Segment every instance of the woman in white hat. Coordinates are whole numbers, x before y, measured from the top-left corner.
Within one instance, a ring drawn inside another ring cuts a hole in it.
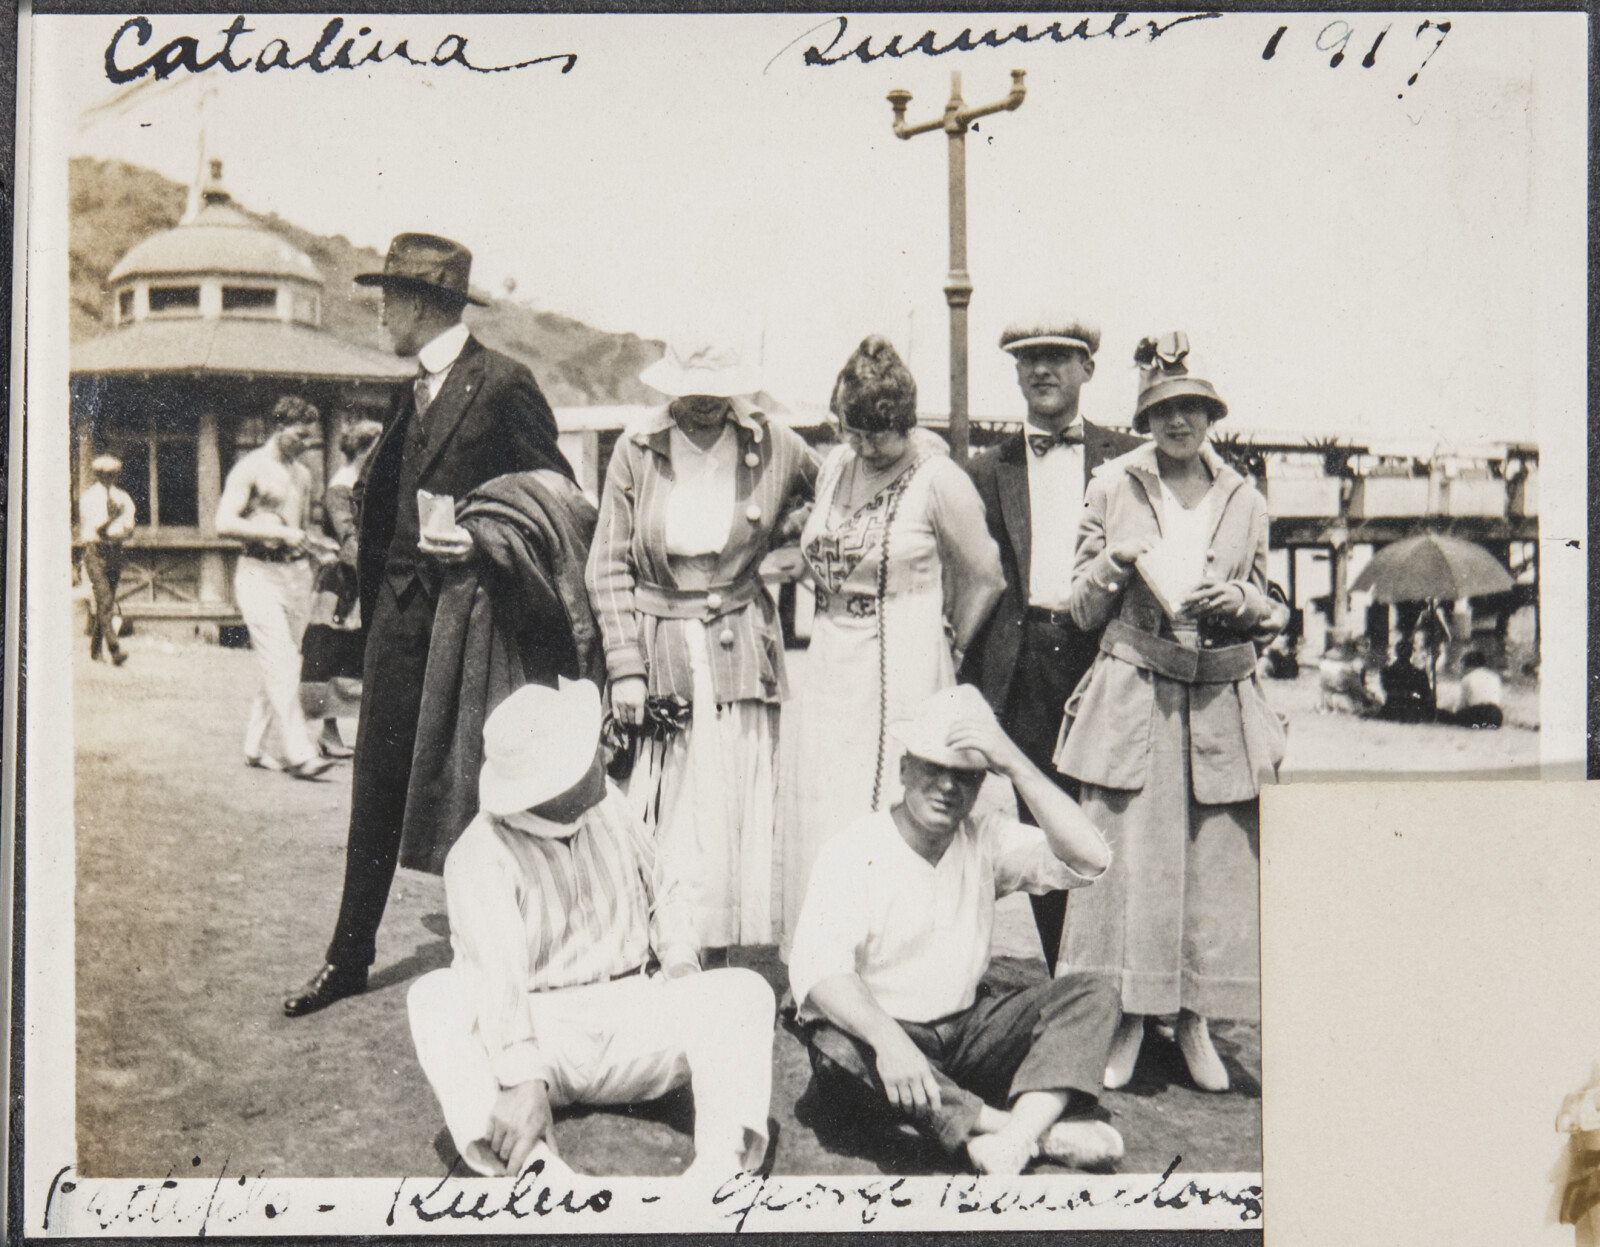
[[[1178,1015],[1176,1038],[1198,1087],[1226,1091],[1230,1078],[1210,1039],[1207,1018],[1259,1018],[1258,795],[1260,784],[1272,781],[1283,753],[1284,729],[1263,698],[1256,674],[1257,648],[1279,632],[1288,615],[1267,593],[1268,517],[1264,498],[1209,447],[1208,429],[1228,407],[1190,362],[1187,335],[1174,333],[1142,341],[1135,358],[1142,368],[1134,427],[1153,441],[1098,468],[1087,489],[1069,605],[1078,627],[1103,630],[1099,656],[1067,705],[1068,732],[1055,757],[1057,769],[1081,781],[1083,810],[1106,835],[1115,856],[1109,873],[1069,905],[1060,964],[1073,970],[1105,974],[1120,986],[1123,1013],[1108,1061],[1104,1085],[1119,1088],[1131,1079],[1148,1015]]]
[[[790,516],[812,496],[817,460],[798,434],[769,418],[757,400],[760,378],[738,348],[712,344],[672,347],[640,379],[672,400],[624,432],[610,460],[587,572],[590,595],[603,635],[613,717],[622,727],[664,738],[657,767],[637,767],[628,787],[631,802],[656,828],[663,869],[685,880],[700,942],[720,962],[728,945],[771,942],[775,751],[779,703],[786,694],[781,625],[759,575],[760,562],[791,526]]]
[[[876,335],[864,339],[839,374],[829,406],[839,419],[843,444],[831,451],[818,477],[817,500],[800,540],[816,588],[817,614],[796,716],[795,778],[787,787],[782,855],[784,951],[787,955],[817,852],[828,838],[862,815],[889,808],[900,798],[899,763],[903,750],[886,725],[909,715],[932,693],[953,683],[961,655],[1001,595],[1004,583],[998,548],[987,529],[980,494],[937,435],[917,428],[915,381],[889,341]]]

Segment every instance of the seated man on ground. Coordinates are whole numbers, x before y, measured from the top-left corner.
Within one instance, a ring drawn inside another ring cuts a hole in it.
[[[605,777],[600,749],[601,699],[593,682],[564,680],[562,688],[525,685],[494,710],[484,727],[485,762],[480,775],[480,812],[449,852],[444,871],[454,962],[414,983],[407,1000],[416,1050],[461,1156],[477,1173],[520,1174],[541,1143],[540,1160],[556,1151],[551,1110],[574,1104],[625,1104],[657,1098],[686,1083],[693,1084],[695,1156],[687,1175],[713,1184],[761,1162],[767,1146],[774,1008],[773,992],[759,975],[740,967],[701,972],[696,959],[694,929],[679,894],[657,874],[653,842]]]
[[[973,686],[961,685],[935,693],[895,734],[908,750],[900,765],[905,795],[891,810],[863,816],[827,841],[814,867],[792,948],[790,978],[820,1091],[851,1111],[891,1114],[912,1123],[954,1157],[962,1151],[981,1172],[1015,1174],[1037,1154],[1073,1167],[1106,1166],[1123,1156],[1122,1138],[1112,1126],[1091,1117],[1119,1011],[1118,990],[1107,981],[1073,973],[1026,987],[1005,986],[988,976],[996,898],[1021,889],[1035,895],[1088,884],[1109,867],[1110,849],[1073,800],[1021,753]],[[970,813],[987,770],[1004,774],[1040,821],[1036,828],[997,810],[973,819]]]
[[[1402,638],[1396,645],[1395,660],[1382,670],[1380,677],[1384,698],[1379,717],[1400,722],[1431,722],[1435,716],[1435,692],[1429,682],[1428,674],[1413,662],[1414,647],[1410,638]]]
[[[1463,658],[1457,708],[1453,714],[1440,716],[1442,720],[1460,726],[1475,728],[1499,729],[1504,723],[1503,699],[1504,687],[1501,677],[1478,651],[1470,651]]]

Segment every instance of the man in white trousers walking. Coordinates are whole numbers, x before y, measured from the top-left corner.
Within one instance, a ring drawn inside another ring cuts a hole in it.
[[[747,968],[699,969],[694,927],[678,885],[658,874],[653,842],[602,769],[600,691],[589,681],[564,681],[561,688],[525,685],[496,708],[484,726],[485,762],[480,775],[480,812],[450,851],[444,872],[454,963],[415,982],[407,1000],[418,1055],[463,1160],[482,1175],[519,1174],[540,1146],[556,1152],[551,1110],[575,1104],[624,1104],[652,1099],[689,1082],[695,1103],[695,1157],[685,1176],[713,1184],[760,1164],[767,1149],[775,998],[765,980]]]
[[[273,433],[263,445],[241,457],[228,474],[217,510],[216,533],[244,542],[235,573],[235,597],[260,666],[261,682],[251,707],[244,743],[246,765],[281,770],[299,779],[315,780],[333,764],[319,755],[311,743],[299,697],[301,642],[309,617],[312,597],[312,570],[307,549],[311,475],[297,459],[318,433],[319,414],[315,406],[296,396],[280,397],[272,412]]]

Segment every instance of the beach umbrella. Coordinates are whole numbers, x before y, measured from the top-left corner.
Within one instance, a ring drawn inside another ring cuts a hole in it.
[[[1377,552],[1352,585],[1352,591],[1370,591],[1376,601],[1385,603],[1419,601],[1459,600],[1503,592],[1513,588],[1514,581],[1508,571],[1482,547],[1470,541],[1429,533],[1391,543]]]

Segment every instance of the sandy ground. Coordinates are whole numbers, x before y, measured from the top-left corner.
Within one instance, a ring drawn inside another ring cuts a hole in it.
[[[307,1176],[445,1173],[455,1155],[413,1053],[403,1002],[410,981],[450,959],[441,880],[402,870],[393,890],[369,993],[306,1019],[286,1019],[279,999],[318,966],[337,906],[348,805],[348,766],[315,785],[241,765],[239,740],[255,678],[252,654],[197,644],[176,647],[138,636],[128,666],[116,670],[75,655],[79,1171],[92,1175],[156,1175],[228,1159],[230,1171]],[[1213,1097],[1192,1088],[1173,1044],[1152,1036],[1131,1086],[1104,1099],[1129,1148],[1124,1172],[1160,1171],[1179,1155],[1185,1171],[1254,1171],[1260,1168],[1260,1042],[1256,1026],[1218,1024],[1218,1043],[1236,1083],[1232,1094]],[[1537,761],[1537,733],[1519,728],[1490,733],[1381,724],[1314,714],[1315,682],[1269,685],[1275,704],[1291,715],[1290,773],[1350,772],[1380,762],[1467,773]],[[811,1073],[798,1039],[780,1026],[775,1038],[772,1116],[780,1128],[773,1166],[780,1174],[939,1171],[939,1157],[824,1120],[808,1090]],[[567,1113],[556,1130],[565,1158],[588,1173],[676,1173],[690,1158],[691,1100],[677,1094],[634,1110]],[[1044,971],[1025,901],[1015,897],[1004,906],[995,948],[1009,973],[1039,977]],[[772,948],[756,948],[741,957],[781,988],[780,968]]]

